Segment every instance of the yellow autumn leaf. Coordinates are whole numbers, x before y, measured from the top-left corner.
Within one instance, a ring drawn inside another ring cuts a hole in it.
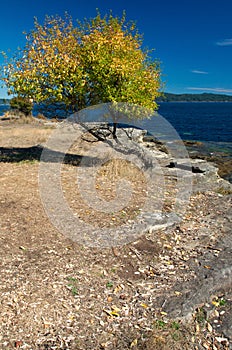
[[[111,308],[112,310],[116,312],[120,312],[121,311],[118,307],[113,305]]]
[[[213,302],[212,300],[212,304],[217,307],[221,304],[219,302],[214,300]]]
[[[137,345],[138,341],[137,339],[134,339],[130,345],[130,349],[131,348]]]
[[[110,312],[110,315],[114,316],[119,317],[119,313],[117,313],[117,312],[113,310],[113,311]]]
[[[178,296],[182,294],[181,292],[177,291],[173,292]]]
[[[141,306],[145,308],[148,308],[148,305],[144,303],[141,303]]]
[[[114,292],[115,294],[122,290],[122,287],[119,285],[115,287]]]

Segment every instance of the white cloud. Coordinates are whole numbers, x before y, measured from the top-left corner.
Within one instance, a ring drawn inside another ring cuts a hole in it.
[[[220,88],[216,88],[200,87],[189,87],[186,89],[191,90],[206,91],[221,93],[232,93],[232,89]]]
[[[228,39],[225,39],[216,43],[216,45],[221,46],[232,46],[232,38]]]
[[[197,74],[208,74],[208,72],[199,70],[193,70],[190,72]]]

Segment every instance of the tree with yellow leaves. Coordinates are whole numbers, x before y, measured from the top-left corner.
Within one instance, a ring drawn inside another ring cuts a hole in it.
[[[44,102],[49,104],[56,103],[61,103],[68,108],[77,111],[94,104],[110,102],[124,102],[141,106],[154,110],[158,107],[155,101],[160,94],[160,69],[158,61],[150,59],[149,52],[142,49],[142,38],[138,33],[133,23],[126,23],[125,14],[120,18],[110,14],[102,17],[99,12],[95,18],[78,23],[75,27],[71,17],[66,14],[65,18],[47,16],[42,26],[35,20],[35,29],[25,36],[27,41],[25,48],[19,51],[19,55],[4,67],[4,81],[10,94],[14,94],[31,99],[36,103]]]

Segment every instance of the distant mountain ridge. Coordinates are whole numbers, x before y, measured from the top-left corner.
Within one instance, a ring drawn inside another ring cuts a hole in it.
[[[161,96],[155,101],[160,102],[232,102],[232,96],[223,94],[206,93],[196,94],[182,94],[166,93],[162,93],[162,96]],[[10,99],[8,98],[0,98],[0,104],[7,105],[11,104],[10,103]]]
[[[179,94],[167,93],[163,93],[162,96],[157,99],[157,102],[232,102],[232,96],[219,94],[210,93],[192,94]]]

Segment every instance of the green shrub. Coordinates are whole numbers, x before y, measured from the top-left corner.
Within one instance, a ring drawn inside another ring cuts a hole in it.
[[[15,110],[24,114],[27,116],[31,114],[33,107],[33,102],[30,100],[26,98],[19,96],[15,97],[10,100],[10,105],[12,110]]]

